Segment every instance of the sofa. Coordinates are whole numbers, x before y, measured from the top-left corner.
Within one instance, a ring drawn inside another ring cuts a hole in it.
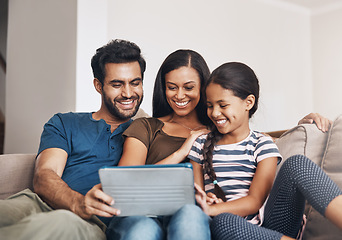
[[[308,157],[318,165],[342,188],[342,114],[334,121],[328,133],[320,132],[314,124],[307,124],[299,125],[291,129],[286,131],[279,136],[279,132],[274,132],[268,133],[272,136],[277,137],[276,142],[280,152],[285,160],[295,154],[302,154]],[[6,154],[0,156],[0,199],[3,199],[13,194],[26,188],[33,189],[32,182],[35,159],[35,154]],[[307,203],[305,211],[307,221],[303,235],[303,239],[316,240],[321,240],[342,239],[342,231],[336,227],[318,213]]]

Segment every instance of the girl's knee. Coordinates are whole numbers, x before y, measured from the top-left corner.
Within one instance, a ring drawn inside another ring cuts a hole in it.
[[[284,164],[282,165],[280,170],[284,172],[285,172],[286,175],[290,175],[293,174],[298,173],[302,174],[306,169],[311,169],[316,166],[313,165],[315,165],[310,159],[303,155],[294,155],[285,160]]]
[[[213,239],[224,239],[226,235],[227,236],[231,236],[233,240],[234,239],[239,239],[242,227],[241,225],[245,220],[239,216],[228,213],[224,213],[218,215],[214,217],[210,225],[211,230]]]
[[[285,167],[295,167],[303,163],[304,162],[305,162],[309,159],[306,156],[302,155],[294,155],[290,157],[284,162],[283,167],[285,164]]]
[[[216,227],[224,227],[228,225],[230,226],[234,224],[236,224],[234,223],[242,217],[232,214],[228,213],[223,213],[216,216],[212,219],[211,226]]]

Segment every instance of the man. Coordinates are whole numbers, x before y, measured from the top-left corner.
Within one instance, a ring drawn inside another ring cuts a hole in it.
[[[91,63],[93,71],[95,88],[102,96],[101,108],[95,113],[76,113],[56,114],[45,124],[37,157],[34,179],[34,189],[37,194],[25,190],[1,202],[0,209],[1,218],[0,223],[0,236],[6,239],[105,239],[104,229],[105,225],[94,216],[113,217],[121,212],[109,206],[115,201],[111,197],[103,193],[99,184],[98,169],[105,165],[116,165],[121,157],[123,141],[122,134],[131,122],[131,118],[136,114],[143,98],[143,76],[146,64],[137,45],[127,41],[115,40],[96,50]],[[103,217],[103,221],[109,220]]]

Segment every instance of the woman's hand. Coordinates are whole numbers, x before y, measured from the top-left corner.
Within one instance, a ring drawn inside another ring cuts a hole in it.
[[[191,131],[189,136],[183,144],[179,150],[177,150],[183,157],[183,159],[186,158],[190,151],[193,144],[198,137],[202,135],[206,134],[210,132],[210,130],[206,129],[199,129],[201,130]]]
[[[156,163],[157,164],[177,164],[181,162],[186,159],[189,153],[194,142],[198,137],[202,135],[211,132],[207,129],[200,129],[202,130],[192,131],[191,132],[189,136],[185,141],[181,147],[176,151],[164,159]]]
[[[330,126],[332,123],[332,121],[327,118],[323,116],[318,113],[310,113],[301,119],[298,123],[298,125],[307,123],[310,124],[315,123],[318,129],[322,131],[322,132],[326,132],[328,131]]]

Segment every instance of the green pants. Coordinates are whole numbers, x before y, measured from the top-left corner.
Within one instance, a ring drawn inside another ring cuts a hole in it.
[[[82,240],[93,239],[106,239],[104,232],[105,226],[98,218],[94,217],[91,220],[87,221],[81,218],[77,215],[67,210],[54,210],[40,199],[38,195],[27,189],[26,189],[4,200],[0,200],[0,239],[12,240],[13,239],[33,239],[37,240],[44,239],[64,239],[78,239]]]

